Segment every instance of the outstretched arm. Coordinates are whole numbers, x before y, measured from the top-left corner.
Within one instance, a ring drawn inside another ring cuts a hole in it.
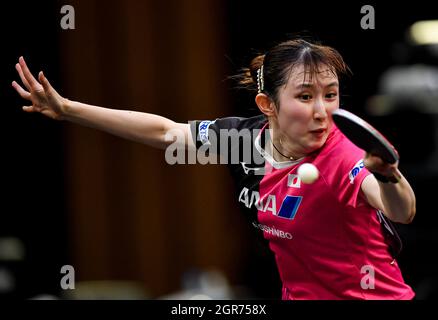
[[[164,149],[174,141],[166,141],[165,134],[170,130],[178,130],[185,138],[185,147],[193,147],[189,125],[186,123],[177,123],[171,120],[158,115],[133,111],[110,109],[86,104],[69,100],[63,97],[52,87],[47,79],[41,71],[36,80],[33,76],[22,57],[21,56],[16,66],[17,71],[27,91],[15,81],[11,84],[21,97],[31,102],[32,105],[22,107],[25,112],[38,112],[53,119],[60,120],[65,120],[107,132],[123,138],[142,143],[158,148]]]
[[[378,157],[367,154],[364,160],[365,165],[370,171],[375,172],[387,177],[392,176],[397,177],[398,183],[383,183],[377,180],[372,174],[366,177],[362,183],[361,188],[371,206],[382,210],[389,219],[395,222],[404,223],[411,223],[416,213],[416,200],[415,195],[409,183],[398,169],[398,163],[390,165]]]

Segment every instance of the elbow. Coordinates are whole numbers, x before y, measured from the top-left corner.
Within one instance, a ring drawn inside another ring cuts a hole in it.
[[[403,215],[395,215],[393,216],[398,218],[394,219],[395,220],[390,219],[394,222],[404,224],[411,224],[413,221],[416,214],[416,200],[414,195],[411,199],[411,201],[408,206],[403,209],[399,208],[401,210],[397,212],[404,212]]]
[[[406,222],[404,223],[406,224],[410,224],[412,223],[414,218],[416,214],[416,208],[414,205],[413,207]]]
[[[408,224],[412,223],[414,218],[416,214],[416,200],[414,195],[411,207],[407,221],[406,220],[405,224]]]
[[[390,213],[386,216],[393,222],[403,224],[408,224],[412,223],[416,213],[415,205],[414,207],[412,207],[410,211],[405,214],[401,215],[397,215]]]
[[[406,220],[400,221],[396,221],[403,224],[410,224],[412,223],[414,218],[416,214],[416,210],[415,205],[411,210],[408,215],[408,218]]]

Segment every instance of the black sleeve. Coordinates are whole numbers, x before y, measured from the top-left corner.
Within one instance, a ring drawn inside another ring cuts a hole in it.
[[[227,163],[240,163],[240,161],[248,162],[252,159],[254,151],[253,148],[253,141],[258,131],[253,129],[260,129],[267,121],[265,115],[248,118],[234,117],[219,118],[215,120],[193,121],[190,122],[190,127],[193,139],[198,151],[202,146],[203,151],[208,150],[204,154],[210,154],[210,152],[215,154],[222,155],[224,159],[228,159]]]
[[[197,120],[193,121],[190,121],[190,128],[194,142],[196,146],[196,149],[199,149],[202,145],[209,144],[211,150],[219,152],[218,148],[220,144],[220,129],[226,130],[235,129],[239,130],[242,122],[245,118],[233,117],[228,117],[226,118],[218,118],[214,120],[205,120],[201,121]]]

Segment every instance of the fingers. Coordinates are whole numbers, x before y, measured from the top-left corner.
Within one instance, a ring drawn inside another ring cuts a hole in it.
[[[22,107],[23,111],[31,113],[31,112],[35,112],[36,111],[34,107],[32,106],[24,106]]]
[[[48,92],[53,89],[48,80],[45,76],[41,70],[38,76],[38,78],[44,89],[44,91]]]
[[[371,157],[370,159],[377,165],[382,167],[386,167],[389,168],[389,167],[393,168],[397,168],[398,166],[398,161],[394,163],[390,164],[392,163],[387,162],[380,157],[376,155],[371,155]]]
[[[386,164],[380,157],[376,155],[370,154],[370,158],[369,159],[375,163],[377,165],[382,166]]]
[[[393,164],[391,164],[386,162],[378,156],[374,155],[375,154],[366,153],[364,160],[364,164],[366,168],[372,172],[378,173],[387,176],[393,175],[394,173],[397,169],[397,163]]]
[[[29,90],[32,89],[36,90],[40,89],[40,85],[36,79],[34,77],[28,68],[25,61],[23,57],[20,57],[19,60],[19,64],[23,72],[24,77],[27,81],[30,87],[28,88]]]
[[[31,98],[31,94],[27,91],[22,88],[16,81],[13,81],[12,84],[13,87],[23,99],[30,100]]]
[[[13,80],[12,85],[22,98],[29,100],[31,100],[31,94],[25,90],[15,81],[14,82]],[[35,106],[23,106],[22,109],[26,112],[34,112],[36,111],[34,107]]]
[[[21,68],[20,64],[18,62],[15,66],[18,73],[20,77],[22,82],[28,90],[30,90],[30,86],[25,77]]]

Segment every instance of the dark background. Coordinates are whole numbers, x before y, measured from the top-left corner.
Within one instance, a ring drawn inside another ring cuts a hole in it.
[[[207,5],[201,1],[131,1],[16,2],[2,4],[0,24],[2,46],[0,85],[3,121],[0,132],[3,138],[1,191],[0,238],[18,238],[26,250],[23,259],[1,261],[1,268],[11,273],[15,284],[12,289],[0,293],[4,296],[27,298],[43,294],[62,295],[59,285],[61,265],[71,264],[76,268],[76,281],[130,281],[145,289],[149,298],[167,295],[182,288],[181,279],[194,270],[213,268],[223,272],[232,285],[247,288],[253,297],[279,298],[279,285],[275,269],[266,255],[260,252],[251,232],[239,216],[230,190],[232,183],[222,167],[209,169],[201,167],[170,168],[164,161],[160,152],[113,137],[21,112],[22,101],[11,87],[11,81],[19,79],[13,67],[19,56],[24,55],[34,73],[42,69],[58,91],[72,99],[109,107],[156,113],[181,122],[232,115],[250,116],[255,112],[252,96],[233,89],[234,83],[226,78],[249,64],[255,54],[295,35],[310,37],[338,49],[353,72],[353,76],[342,84],[342,105],[369,120],[393,142],[401,154],[400,166],[417,194],[417,217],[411,225],[398,227],[406,245],[400,261],[405,279],[423,299],[436,298],[438,271],[431,258],[437,244],[434,226],[437,220],[433,201],[437,183],[437,173],[424,165],[436,148],[435,133],[435,115],[417,112],[414,105],[409,111],[380,117],[372,116],[365,107],[367,99],[378,92],[378,83],[382,73],[395,64],[425,63],[437,66],[438,60],[422,54],[403,53],[407,28],[415,21],[436,18],[430,2],[385,3],[361,2],[353,3],[317,1],[209,1]],[[76,30],[62,30],[60,8],[65,4],[72,4],[76,11]],[[362,5],[374,5],[376,24],[374,30],[363,30],[360,25]]]

